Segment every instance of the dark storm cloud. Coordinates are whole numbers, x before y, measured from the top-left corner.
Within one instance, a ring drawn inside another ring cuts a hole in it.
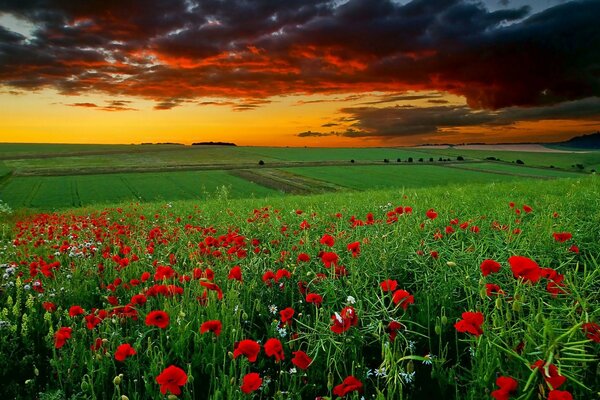
[[[420,108],[410,107],[351,107],[343,108],[339,111],[345,115],[344,120],[350,123],[350,129],[346,131],[332,132],[323,134],[318,132],[302,132],[296,136],[302,137],[311,136],[326,136],[333,135],[355,137],[404,137],[430,134],[454,128],[474,126],[512,128],[517,122],[568,119],[588,120],[596,127],[600,126],[600,98],[595,97],[548,106],[521,108],[523,107],[511,107],[500,110],[474,110],[467,106],[437,106]]]
[[[410,90],[438,90],[465,96],[471,108],[496,109],[514,106],[539,106],[600,95],[599,71],[600,59],[600,2],[596,0],[571,1],[530,16],[528,7],[488,11],[482,3],[459,0],[414,0],[404,5],[387,0],[351,0],[338,6],[336,1],[312,0],[267,1],[169,0],[115,2],[100,1],[0,0],[0,11],[31,22],[36,26],[30,39],[0,26],[0,84],[21,90],[34,90],[49,86],[70,95],[93,91],[157,100],[156,109],[169,109],[187,100],[208,97],[259,99],[275,95],[380,91],[394,93]],[[256,103],[237,106],[240,111],[256,108]]]

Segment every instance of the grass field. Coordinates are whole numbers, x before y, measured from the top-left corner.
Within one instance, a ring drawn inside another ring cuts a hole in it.
[[[522,166],[493,162],[495,163],[488,162],[486,163],[471,163],[467,165],[462,165],[459,167],[481,171],[503,173],[515,176],[528,176],[542,178],[546,177],[549,178],[572,178],[586,176],[579,172],[574,172],[548,168]]]
[[[524,400],[545,399],[553,389],[570,392],[576,399],[593,399],[600,385],[598,356],[600,349],[599,259],[600,181],[595,175],[573,179],[454,185],[450,187],[335,193],[313,196],[283,196],[258,199],[161,202],[140,204],[127,202],[104,208],[86,207],[54,214],[10,216],[11,229],[0,229],[3,273],[0,277],[0,382],[0,398],[23,399],[132,399],[164,398],[169,394],[181,399],[313,399],[317,397],[357,399],[491,399],[490,393],[499,390],[497,377],[515,380],[511,398]]]

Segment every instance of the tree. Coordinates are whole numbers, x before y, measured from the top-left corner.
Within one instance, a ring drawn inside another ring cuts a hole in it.
[[[413,162],[413,158],[411,157],[409,157],[407,161],[411,163]]]
[[[522,160],[518,159],[516,160],[516,164],[524,165],[525,164]]]
[[[464,161],[464,157],[462,156],[458,156],[457,159],[457,161]]]
[[[263,160],[259,160],[258,164],[262,166],[263,165],[265,164]]]

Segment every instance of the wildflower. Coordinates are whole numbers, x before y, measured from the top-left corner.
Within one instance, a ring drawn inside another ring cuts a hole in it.
[[[222,329],[222,324],[220,320],[210,320],[201,324],[200,331],[203,334],[209,332],[213,332],[217,338],[220,334]]]
[[[320,243],[330,247],[333,247],[335,242],[335,240],[331,235],[325,234],[324,234],[320,240]]]
[[[398,285],[397,281],[395,280],[387,279],[380,283],[380,288],[381,286],[382,291],[386,292],[391,291],[395,291]]]
[[[400,322],[394,321],[390,321],[390,322],[386,328],[386,332],[390,333],[389,334],[390,342],[394,342],[396,337],[399,330],[404,328],[404,327]]]
[[[246,374],[243,378],[243,382],[240,388],[244,394],[248,394],[260,388],[263,381],[258,373],[253,372]]]
[[[430,208],[426,213],[427,218],[428,218],[432,220],[437,218],[438,214],[433,208]]]
[[[160,385],[160,390],[162,394],[166,394],[168,391],[175,395],[181,394],[181,390],[180,386],[185,385],[188,379],[187,375],[184,370],[176,366],[172,365],[163,370],[156,378],[157,383]]]
[[[135,349],[130,345],[126,343],[118,346],[117,350],[115,352],[115,360],[123,362],[127,357],[135,355],[136,353]]]
[[[312,361],[312,359],[303,351],[298,350],[300,351],[291,352],[294,356],[291,361],[291,362],[299,368],[305,370],[307,369]]]
[[[543,376],[545,380],[553,389],[557,389],[565,383],[566,378],[558,373],[558,369],[554,364],[549,364],[546,370],[546,365],[544,360],[538,360],[532,365],[531,369],[538,369]]]
[[[278,362],[285,359],[283,348],[281,343],[278,339],[274,338],[269,338],[265,343],[264,347],[266,356],[271,356],[275,357],[276,361]]]
[[[247,356],[249,362],[255,362],[260,351],[260,345],[255,341],[249,339],[245,339],[235,344],[233,355],[235,359],[236,358],[241,355]]]
[[[363,388],[362,382],[353,376],[349,376],[344,379],[343,383],[334,387],[333,392],[336,396],[343,397],[347,394],[354,391],[362,391],[362,386]]]
[[[333,324],[330,329],[335,333],[340,334],[348,330],[352,326],[356,326],[358,323],[358,318],[355,311],[353,307],[347,305],[340,313],[336,313],[331,317]]]
[[[281,320],[282,324],[286,324],[291,325],[292,319],[295,312],[293,308],[289,307],[284,309],[280,311]]]
[[[516,392],[518,385],[517,381],[511,377],[501,376],[496,379],[496,385],[500,388],[490,393],[493,398],[497,400],[508,400],[511,393]]]
[[[573,400],[573,399],[572,395],[567,391],[554,390],[550,391],[548,396],[548,400]]]
[[[72,328],[68,327],[61,327],[55,334],[54,339],[55,337],[55,348],[59,349],[59,348],[63,347],[66,342],[66,340],[71,338],[72,330]]]
[[[597,324],[592,322],[587,322],[589,323],[584,323],[581,328],[587,338],[597,343],[600,343],[600,325]]]
[[[486,259],[481,263],[480,268],[484,277],[491,273],[495,273],[499,271],[501,267],[501,266],[497,261],[490,259]]]
[[[309,293],[306,297],[306,302],[315,304],[318,307],[322,304],[323,300],[322,296],[318,294],[314,293]]]
[[[347,245],[347,249],[351,252],[353,257],[358,257],[360,254],[360,242],[356,241],[358,242],[354,242]]]
[[[430,353],[429,353],[424,356],[425,360],[422,361],[423,364],[428,365],[432,365],[432,362],[435,357],[435,356]]]
[[[489,283],[485,285],[486,287],[486,295],[489,297],[493,295],[494,294],[499,295],[504,294],[504,292],[500,287],[500,286],[496,284],[491,284]]]
[[[393,294],[393,302],[397,305],[399,305],[406,311],[408,307],[410,304],[414,304],[414,296],[410,295],[408,291],[402,289],[395,291]]]
[[[480,312],[463,312],[462,317],[463,319],[459,321],[454,325],[457,331],[470,334],[478,336],[484,333],[481,327],[484,321],[484,315]]]
[[[348,295],[346,301],[348,304],[352,304],[352,305],[356,303],[356,299],[352,296]]]
[[[165,312],[160,310],[156,310],[150,312],[146,317],[145,322],[147,326],[156,326],[164,330],[169,324],[169,315]]]
[[[242,272],[240,266],[234,266],[230,271],[228,277],[228,279],[231,279],[236,280],[240,282],[242,282]]]
[[[512,271],[515,278],[523,278],[524,281],[528,281],[534,283],[540,279],[542,271],[538,264],[534,261],[526,257],[520,256],[511,256],[508,260]]]
[[[270,313],[275,314],[277,313],[278,309],[276,305],[274,304],[273,304],[268,307]]]
[[[554,240],[560,243],[562,243],[571,239],[572,238],[572,234],[568,232],[562,232],[558,233],[553,233]]]

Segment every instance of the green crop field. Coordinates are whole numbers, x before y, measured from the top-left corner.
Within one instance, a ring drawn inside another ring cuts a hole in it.
[[[142,201],[163,200],[194,199],[198,200],[224,194],[219,188],[226,187],[227,195],[233,198],[274,195],[279,192],[231,175],[223,171],[191,171],[187,172],[114,174],[69,176],[31,177],[13,177],[0,188],[0,198],[13,208],[23,207],[49,209],[130,200]]]
[[[486,163],[470,163],[466,165],[460,166],[460,168],[471,169],[481,171],[504,173],[516,176],[546,177],[551,178],[572,178],[584,176],[587,174],[576,172],[565,171],[556,169],[536,167],[531,167],[516,165],[494,162],[488,162]]]
[[[517,178],[512,176],[476,171],[458,169],[434,165],[384,165],[382,166],[323,167],[308,167],[288,168],[287,170],[297,174],[330,182],[353,189],[359,190],[395,187],[404,187],[408,188],[425,187],[450,184],[511,181]]]

